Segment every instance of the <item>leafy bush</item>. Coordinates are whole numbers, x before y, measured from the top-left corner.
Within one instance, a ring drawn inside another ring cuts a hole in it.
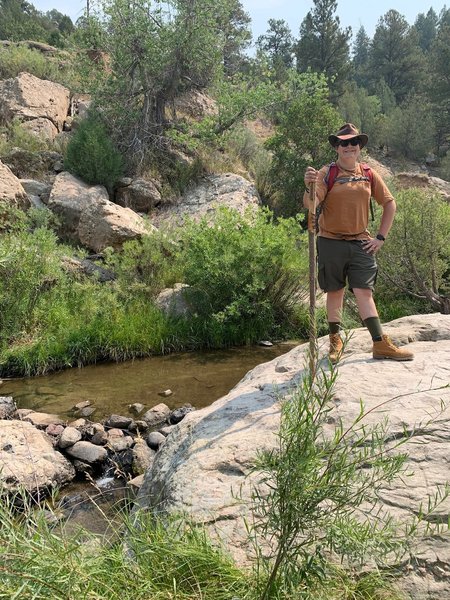
[[[3,127],[0,127],[0,156],[4,156],[11,150],[17,147],[27,151],[34,152],[47,149],[50,146],[48,141],[28,131],[21,126],[21,122],[17,119],[13,119],[9,124]]]
[[[198,313],[224,323],[252,322],[256,331],[268,335],[277,324],[287,323],[292,316],[292,309],[298,296],[302,294],[307,277],[307,260],[305,252],[301,252],[302,237],[299,223],[293,219],[280,220],[276,225],[272,213],[265,209],[240,215],[237,211],[223,209],[218,212],[212,224],[205,217],[200,223],[188,222],[182,230],[180,243],[182,248],[179,258],[183,267],[184,281],[195,289]]]
[[[66,85],[71,86],[72,82],[76,80],[75,67],[70,56],[66,54],[60,57],[50,58],[43,55],[40,51],[28,48],[24,45],[10,45],[12,46],[0,48],[0,79],[15,78],[20,72],[27,72],[41,79],[45,79]]]
[[[56,239],[53,233],[44,229],[40,228],[31,233],[24,231],[1,236],[0,249],[0,344],[5,345],[14,337],[28,333],[33,330],[36,323],[34,319],[36,305],[42,301],[61,276],[59,256],[56,247]]]
[[[290,104],[285,112],[279,115],[280,122],[274,136],[267,141],[266,146],[273,154],[273,161],[270,173],[278,193],[273,198],[271,205],[277,214],[288,216],[296,214],[303,208],[302,201],[304,186],[304,172],[308,164],[318,168],[333,159],[334,152],[328,141],[328,136],[341,125],[341,119],[336,111],[328,101],[328,90],[323,79],[317,77],[316,81],[310,79],[300,83],[300,87],[294,99]]]
[[[433,309],[448,314],[450,310],[450,243],[450,207],[439,194],[434,195],[418,189],[401,190],[397,195],[398,211],[386,245],[377,257],[381,266],[380,276],[390,289],[394,289],[419,301],[425,302]]]
[[[65,168],[85,181],[90,184],[102,184],[111,192],[115,183],[121,176],[123,172],[123,162],[120,153],[114,146],[103,123],[97,115],[92,115],[80,123],[68,145],[64,161]]]

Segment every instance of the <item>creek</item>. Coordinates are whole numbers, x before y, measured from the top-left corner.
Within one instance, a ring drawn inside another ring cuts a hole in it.
[[[246,373],[257,365],[271,360],[287,352],[295,346],[296,342],[283,342],[269,347],[255,346],[212,351],[185,353],[154,357],[121,363],[112,363],[92,365],[81,368],[74,368],[39,377],[4,380],[0,390],[1,395],[13,397],[18,407],[55,414],[69,420],[74,418],[72,409],[78,402],[89,401],[95,410],[89,420],[98,421],[112,414],[129,415],[129,405],[137,402],[143,404],[146,410],[163,401],[172,410],[190,402],[197,409],[207,406],[230,391]],[[161,393],[169,389],[173,392],[169,397],[162,397]]]
[[[96,411],[88,418],[95,423],[112,414],[130,415],[129,405],[138,402],[143,404],[146,410],[163,401],[173,410],[189,402],[197,409],[207,406],[230,391],[246,373],[257,365],[271,360],[287,352],[300,342],[289,341],[267,347],[259,346],[235,348],[222,350],[176,354],[118,363],[99,364],[57,372],[45,376],[10,380],[4,380],[0,388],[0,395],[13,397],[18,407],[55,414],[69,421],[75,418],[72,409],[76,403],[88,400]],[[105,476],[94,482],[76,480],[63,489],[57,500],[57,512],[65,523],[65,531],[69,532],[81,527],[97,534],[107,534],[117,510],[127,496],[124,481]],[[169,388],[173,393],[165,398],[160,394]]]

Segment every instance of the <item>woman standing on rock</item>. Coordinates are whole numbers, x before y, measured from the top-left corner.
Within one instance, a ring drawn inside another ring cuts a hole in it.
[[[379,174],[368,166],[359,162],[361,149],[368,143],[368,135],[359,132],[353,124],[347,123],[334,135],[329,135],[329,141],[337,153],[337,161],[318,170],[308,166],[304,176],[305,185],[304,206],[309,209],[310,202],[308,185],[314,182],[316,187],[317,202],[320,208],[317,243],[318,253],[318,281],[322,290],[327,293],[326,305],[330,336],[329,358],[333,364],[339,360],[343,347],[340,332],[345,287],[347,283],[356,300],[360,317],[371,334],[373,342],[373,359],[413,360],[413,354],[407,350],[397,348],[383,332],[373,295],[378,270],[375,255],[383,245],[392,225],[396,209],[395,200]],[[368,231],[369,207],[371,195],[383,210],[379,231],[373,238]]]

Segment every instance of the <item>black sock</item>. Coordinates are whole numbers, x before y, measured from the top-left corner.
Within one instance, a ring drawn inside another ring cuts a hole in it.
[[[370,333],[373,341],[381,341],[383,333],[381,323],[379,317],[369,317],[363,321],[365,326],[366,326]]]
[[[340,332],[340,322],[328,322],[330,335],[331,334],[335,334]]]

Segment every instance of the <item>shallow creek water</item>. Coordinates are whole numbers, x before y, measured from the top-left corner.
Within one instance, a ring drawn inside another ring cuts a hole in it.
[[[12,395],[19,408],[29,408],[37,411],[53,413],[69,421],[75,417],[71,407],[82,401],[89,400],[96,411],[88,418],[94,422],[113,414],[129,415],[129,405],[137,402],[141,403],[148,409],[162,401],[173,409],[190,402],[197,409],[207,406],[230,391],[246,373],[257,365],[271,360],[289,351],[300,342],[285,342],[268,347],[248,347],[217,351],[186,353],[155,357],[116,364],[102,364],[66,370],[41,377],[5,380],[0,388],[0,396]],[[75,481],[62,489],[57,501],[57,512],[65,522],[65,531],[70,533],[80,526],[93,533],[109,535],[117,508],[127,495],[125,482],[108,477],[103,477],[94,482]],[[173,394],[162,398],[161,393],[169,388]]]
[[[271,360],[287,352],[295,346],[296,342],[284,342],[270,347],[248,347],[216,351],[185,353],[154,357],[121,363],[92,365],[81,368],[70,369],[45,376],[4,381],[0,389],[0,395],[12,395],[19,408],[28,408],[38,411],[52,413],[67,419],[73,418],[72,407],[79,402],[88,400],[96,410],[89,419],[97,421],[112,414],[129,415],[129,405],[137,402],[141,403],[148,409],[162,401],[173,409],[189,403],[198,408],[207,406],[230,391],[246,373],[257,365]],[[169,388],[173,393],[169,397],[161,397],[161,393]]]

